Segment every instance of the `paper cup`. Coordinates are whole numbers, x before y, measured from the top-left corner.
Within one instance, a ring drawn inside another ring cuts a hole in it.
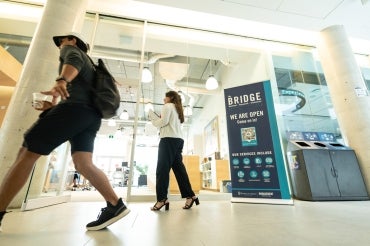
[[[37,92],[33,93],[33,107],[36,109],[42,109],[44,106],[44,102],[46,101],[51,102],[52,98],[51,96],[45,95],[41,93]]]

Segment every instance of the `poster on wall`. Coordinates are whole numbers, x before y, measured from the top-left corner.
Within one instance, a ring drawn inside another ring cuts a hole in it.
[[[204,130],[205,148],[205,155],[208,156],[209,156],[219,151],[220,148],[218,126],[218,118],[216,115],[216,117],[212,119],[210,123],[206,126]]]
[[[282,149],[280,143],[279,136],[274,107],[270,81],[264,81],[256,83],[230,88],[224,90],[229,145],[230,167],[230,171],[232,183],[232,202],[274,203],[283,204],[293,204],[289,190],[288,180],[283,157]]]

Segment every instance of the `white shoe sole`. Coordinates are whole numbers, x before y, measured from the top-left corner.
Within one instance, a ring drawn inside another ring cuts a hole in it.
[[[114,217],[111,219],[100,225],[93,227],[87,227],[86,229],[91,231],[95,231],[103,229],[119,220],[124,217],[128,214],[130,213],[130,209],[126,208],[123,212],[118,215],[119,216]]]

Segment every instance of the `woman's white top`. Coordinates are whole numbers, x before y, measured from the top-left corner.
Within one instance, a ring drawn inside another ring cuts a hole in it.
[[[181,124],[175,105],[172,103],[165,103],[161,111],[161,115],[159,116],[151,110],[149,112],[149,118],[154,126],[158,128],[160,132],[160,138],[170,137],[173,138],[182,138]]]

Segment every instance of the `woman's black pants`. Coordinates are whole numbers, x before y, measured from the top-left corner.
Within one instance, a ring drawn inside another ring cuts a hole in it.
[[[158,153],[158,157],[156,173],[156,188],[157,202],[167,198],[168,193],[169,181],[169,173],[171,168],[172,168],[178,184],[182,198],[191,197],[196,196],[192,189],[186,169],[183,163],[182,157],[182,153],[184,142],[184,140],[180,138],[161,138],[159,144]]]

